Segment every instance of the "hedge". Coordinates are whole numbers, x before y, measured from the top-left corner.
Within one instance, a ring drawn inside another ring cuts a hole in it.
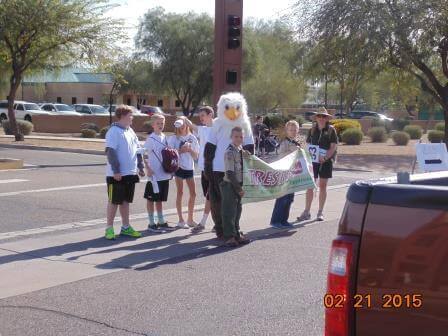
[[[419,140],[422,137],[423,131],[421,127],[422,126],[414,125],[409,125],[404,127],[403,131],[409,134],[410,138],[411,139],[415,140]]]
[[[383,143],[387,141],[388,137],[386,129],[383,127],[373,127],[368,130],[368,135],[373,143]]]
[[[360,145],[361,142],[363,138],[363,133],[360,129],[356,128],[349,128],[344,131],[341,136],[342,142],[348,145]]]
[[[410,139],[410,137],[408,133],[400,131],[395,131],[397,132],[392,133],[392,138],[395,144],[401,146],[406,146],[408,143]]]
[[[34,128],[33,124],[31,122],[23,120],[16,120],[16,122],[19,132],[20,133],[24,135],[30,135]],[[2,122],[2,126],[6,135],[13,135],[13,133],[11,129],[9,120],[3,120]]]

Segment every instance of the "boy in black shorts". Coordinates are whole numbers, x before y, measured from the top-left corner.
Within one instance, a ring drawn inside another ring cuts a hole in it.
[[[321,108],[316,115],[316,122],[308,133],[306,141],[313,163],[313,167],[314,177],[316,181],[319,180],[319,208],[316,219],[319,221],[324,221],[323,210],[327,196],[327,191],[328,179],[332,178],[333,164],[337,148],[338,140],[336,129],[329,123],[331,116],[325,108]],[[311,217],[310,211],[314,195],[314,189],[308,189],[306,196],[306,204],[305,209],[298,219],[300,221],[309,220]]]
[[[107,173],[108,206],[107,207],[107,225],[105,234],[105,238],[109,240],[115,239],[113,224],[118,207],[122,218],[121,235],[137,238],[141,237],[141,233],[133,229],[129,224],[129,204],[133,202],[135,188],[135,184],[139,181],[139,175],[144,177],[143,163],[142,156],[139,152],[139,144],[138,139],[131,127],[133,117],[131,108],[125,105],[121,105],[116,108],[115,114],[119,122],[113,123],[106,135]]]
[[[165,172],[162,165],[162,151],[168,144],[167,138],[163,132],[165,125],[165,117],[161,114],[156,113],[151,118],[150,122],[154,131],[148,136],[144,146],[148,157],[145,161],[146,170],[147,170],[148,181],[145,189],[144,198],[147,199],[147,208],[149,224],[148,225],[148,231],[155,233],[161,233],[174,230],[174,228],[170,227],[164,217],[163,212],[163,202],[167,201],[169,189],[169,182],[172,178],[172,174]]]

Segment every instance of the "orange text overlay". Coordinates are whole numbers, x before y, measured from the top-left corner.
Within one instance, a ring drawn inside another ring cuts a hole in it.
[[[351,299],[342,294],[326,294],[324,297],[324,304],[325,308],[345,308],[349,305],[354,308],[381,308],[388,309],[411,308],[421,308],[423,304],[423,294],[385,294],[381,295],[381,300],[375,300],[376,298],[371,294],[356,294]]]

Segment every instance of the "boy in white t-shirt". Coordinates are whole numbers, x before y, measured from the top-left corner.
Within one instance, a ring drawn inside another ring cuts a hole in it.
[[[175,174],[175,180],[177,189],[176,206],[179,219],[177,226],[179,228],[187,229],[195,227],[197,224],[194,222],[193,217],[194,207],[196,195],[194,177],[194,160],[197,160],[199,155],[199,144],[196,137],[192,134],[189,126],[188,126],[186,117],[181,117],[175,121],[175,135],[169,138],[169,146],[179,151],[179,168]],[[182,210],[183,187],[184,181],[185,181],[189,190],[188,213],[187,222],[184,221]]]
[[[205,176],[204,171],[204,154],[205,146],[208,140],[209,134],[211,132],[213,123],[214,115],[214,111],[212,107],[208,106],[204,106],[199,109],[199,118],[202,125],[194,125],[191,121],[187,119],[188,124],[198,138],[200,147],[199,154],[198,162],[198,166],[201,172],[201,183],[203,194],[206,199],[203,216],[200,222],[196,227],[192,229],[192,233],[196,233],[201,231],[205,228],[210,212],[209,183]]]
[[[149,180],[146,185],[144,196],[147,201],[147,208],[149,223],[148,228],[149,232],[160,233],[173,230],[174,228],[170,227],[166,221],[163,214],[163,202],[167,201],[169,189],[169,182],[173,176],[169,173],[165,172],[162,165],[162,151],[168,144],[167,138],[163,132],[165,124],[165,117],[161,114],[156,113],[151,118],[150,122],[154,132],[148,136],[144,146],[147,153],[147,160],[145,160],[146,169]],[[157,217],[156,219],[155,210],[157,211]]]
[[[106,135],[107,175],[106,179],[108,190],[107,225],[105,235],[105,239],[112,240],[116,238],[113,226],[115,216],[118,208],[119,208],[122,219],[121,235],[137,238],[141,237],[140,233],[132,228],[129,224],[129,204],[133,202],[135,188],[135,184],[139,181],[139,176],[144,176],[142,157],[139,151],[139,142],[137,137],[131,126],[133,118],[131,108],[125,105],[121,105],[116,108],[115,114],[118,120],[118,122],[112,124]]]

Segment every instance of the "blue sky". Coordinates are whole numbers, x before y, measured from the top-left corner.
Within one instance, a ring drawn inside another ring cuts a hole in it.
[[[128,28],[129,37],[133,38],[135,34],[139,19],[148,9],[159,6],[163,7],[170,12],[185,13],[191,11],[200,13],[205,12],[214,17],[214,8],[215,0],[192,0],[188,1],[176,0],[113,0],[112,2],[120,5],[112,10],[109,15],[115,18],[124,19]],[[259,0],[244,0],[244,14],[245,18],[251,17],[265,19],[275,19],[283,15],[288,13],[288,9],[298,0],[277,0],[273,1]]]

